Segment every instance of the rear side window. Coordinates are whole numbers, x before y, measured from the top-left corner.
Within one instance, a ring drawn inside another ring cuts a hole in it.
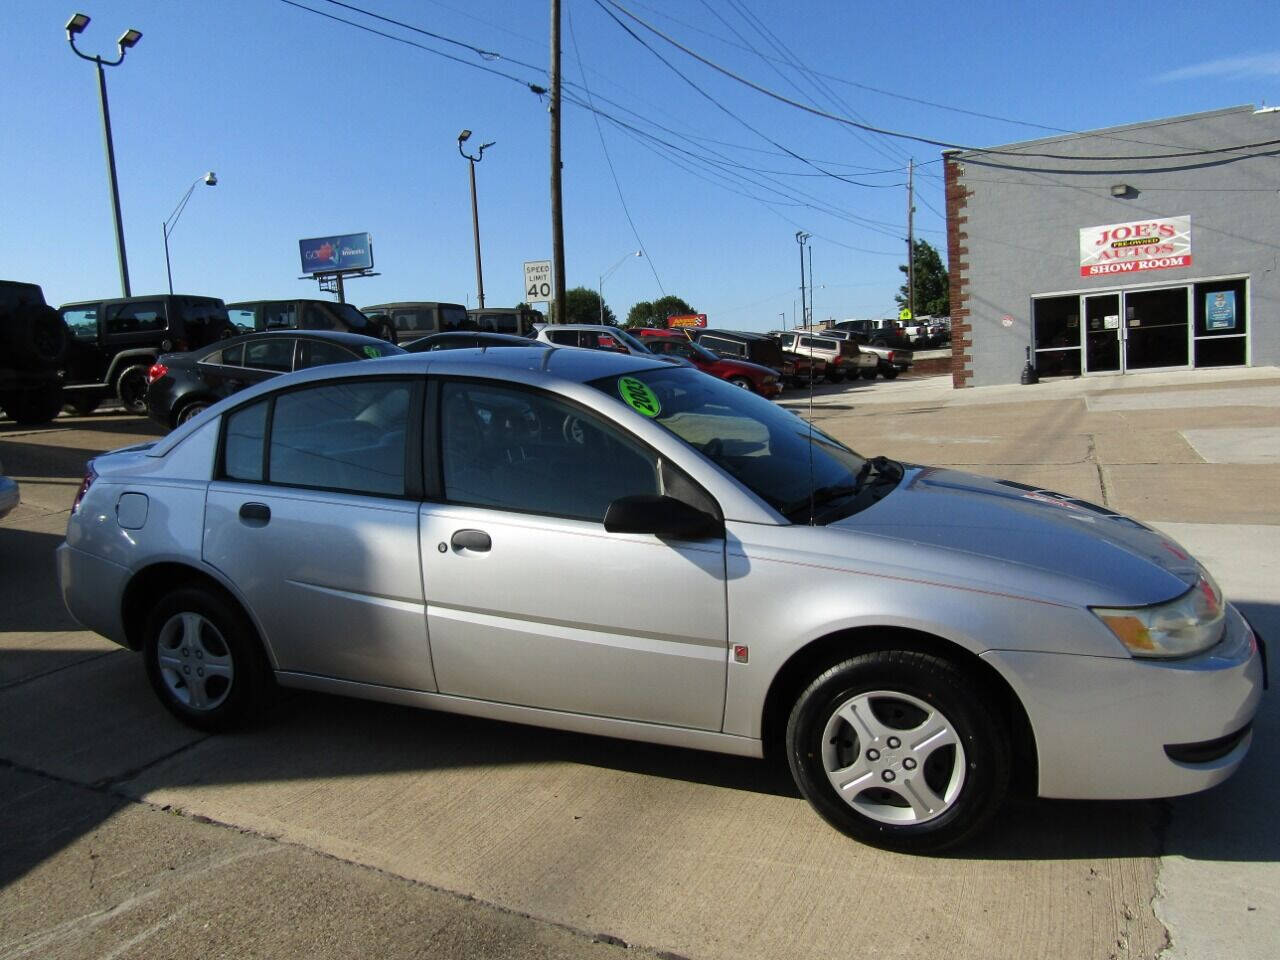
[[[399,495],[405,494],[405,441],[412,386],[402,381],[361,381],[304,388],[277,396],[270,440],[269,479],[274,483],[366,494]]]
[[[471,321],[464,307],[457,305],[450,305],[440,304],[439,309],[440,318],[439,329],[443,331],[474,329],[474,325]]]
[[[303,339],[299,343],[298,368],[302,368],[353,361],[357,358],[344,348],[329,342]]]
[[[253,341],[245,344],[244,367],[280,372],[288,372],[292,370],[293,355],[295,340],[291,337]]]
[[[262,329],[296,328],[298,324],[296,306],[292,303],[283,303],[281,304],[268,304],[263,307],[262,318]]]
[[[123,334],[162,331],[166,328],[166,316],[164,304],[160,302],[140,302],[117,305],[112,310],[107,323],[107,334]]]

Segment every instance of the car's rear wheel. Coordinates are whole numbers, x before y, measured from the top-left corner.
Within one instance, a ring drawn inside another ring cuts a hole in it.
[[[826,379],[833,384],[842,382],[845,378],[844,372],[828,372],[826,375]]]
[[[940,850],[969,838],[985,826],[1004,801],[1010,780],[1011,752],[1008,731],[986,705],[983,688],[953,663],[933,655],[915,651],[892,650],[864,653],[830,667],[815,678],[797,699],[786,729],[787,754],[792,773],[801,792],[829,823],[852,837],[882,847],[913,852]]]
[[[862,370],[861,374],[862,378],[869,381],[876,379],[879,371],[875,368]]]
[[[18,424],[24,426],[33,426],[46,423],[56,418],[60,412],[63,404],[62,385],[56,381],[48,384],[10,391],[0,396],[0,407]]]
[[[900,372],[895,368],[883,371],[883,375],[886,380],[891,380],[896,379]]]
[[[92,413],[98,408],[100,402],[99,398],[79,397],[69,401],[65,405],[75,413],[80,416],[86,416]]]
[[[118,376],[116,382],[116,394],[126,411],[135,414],[144,414],[147,410],[147,366],[141,365],[133,365],[125,368]]]
[[[259,712],[267,701],[274,682],[254,629],[245,614],[228,598],[212,590],[200,587],[183,587],[168,594],[154,607],[146,623],[144,652],[150,684],[166,708],[185,723],[200,729],[217,732],[241,726]]]
[[[735,376],[733,377],[727,378],[727,382],[742,389],[750,391],[753,389],[750,381],[748,378],[740,376]]]
[[[197,400],[186,403],[180,408],[174,420],[175,426],[181,425],[192,419],[202,413],[212,405],[209,402]]]

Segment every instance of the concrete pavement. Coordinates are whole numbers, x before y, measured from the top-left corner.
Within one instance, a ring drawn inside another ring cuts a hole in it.
[[[861,847],[830,830],[799,799],[782,772],[758,762],[557,733],[312,695],[290,697],[261,729],[231,737],[204,737],[175,724],[153,701],[137,658],[75,629],[51,595],[51,567],[41,566],[59,538],[84,452],[131,442],[138,419],[109,416],[60,420],[53,431],[0,430],[0,457],[23,482],[24,506],[0,524],[0,759],[0,820],[19,826],[0,835],[0,956],[175,955],[198,943],[239,955],[504,955],[597,956],[622,949],[594,935],[691,958],[778,956],[1155,958],[1271,957],[1280,936],[1278,850],[1266,827],[1270,778],[1280,748],[1275,709],[1266,701],[1250,759],[1239,777],[1205,795],[1160,803],[1014,805],[990,836],[946,858],[912,858]],[[1202,557],[1266,636],[1280,637],[1280,590],[1274,568],[1280,520],[1276,466],[1264,460],[1209,462],[1200,431],[1280,428],[1280,371],[1251,370],[951,391],[937,378],[823,388],[813,403],[816,423],[862,451],[1011,477],[1102,502],[1162,526]],[[89,856],[99,837],[111,838],[111,868]],[[180,852],[174,872],[153,862],[156,849]]]

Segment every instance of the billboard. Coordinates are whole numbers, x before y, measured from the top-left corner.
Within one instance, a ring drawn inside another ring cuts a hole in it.
[[[372,240],[368,233],[351,234],[299,240],[300,258],[303,272],[309,274],[368,269],[373,267]]]
[[[1111,275],[1190,266],[1192,262],[1190,216],[1178,217],[1106,225],[1079,229],[1080,275],[1086,277]]]
[[[704,314],[692,314],[688,315],[672,315],[667,318],[668,328],[698,327],[703,328],[707,327],[707,316]]]

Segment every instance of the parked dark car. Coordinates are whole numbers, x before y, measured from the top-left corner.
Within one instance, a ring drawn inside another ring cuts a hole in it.
[[[434,334],[403,344],[404,351],[412,353],[451,349],[501,347],[526,347],[542,345],[541,341],[532,340],[526,337],[505,334],[476,331],[454,331]]]
[[[147,370],[162,353],[194,350],[236,334],[224,303],[218,298],[186,295],[154,295],[64,304],[58,309],[72,336],[66,359],[63,401],[81,415],[90,413],[104,400],[117,397],[128,413],[147,413]]]
[[[455,303],[428,301],[404,301],[376,304],[362,308],[362,313],[371,318],[384,318],[394,329],[398,342],[417,338],[438,332],[477,329],[470,317],[465,306]]]
[[[687,360],[699,370],[770,399],[779,395],[782,391],[779,372],[775,369],[735,358],[725,358],[698,344],[681,337],[656,336],[646,333],[640,337],[642,343],[652,352],[661,356],[678,356]]]
[[[547,319],[542,313],[526,306],[525,307],[469,309],[467,314],[475,329],[479,331],[511,334],[524,337],[531,337],[535,330],[535,324],[544,323]]]
[[[194,417],[218,401],[242,389],[280,374],[312,367],[403,354],[405,350],[382,339],[338,331],[288,331],[282,330],[243,335],[225,341],[210,349],[162,355],[149,369],[148,409],[152,419],[170,430]]]
[[[372,320],[351,304],[320,300],[287,300],[240,301],[227,306],[233,322],[240,328],[257,331],[287,329],[344,331],[362,335],[372,336],[394,343],[398,341],[391,322]]]
[[[731,357],[749,361],[776,370],[785,380],[792,381],[799,379],[800,372],[793,357],[787,357],[775,340],[761,333],[705,328],[686,328],[690,338],[704,347],[723,357]],[[803,376],[808,377],[807,368]]]
[[[47,305],[41,288],[38,284],[0,280],[0,409],[20,425],[33,425],[47,422],[58,415],[63,404],[62,383],[59,367],[65,356],[70,338],[65,325],[55,310]]]

